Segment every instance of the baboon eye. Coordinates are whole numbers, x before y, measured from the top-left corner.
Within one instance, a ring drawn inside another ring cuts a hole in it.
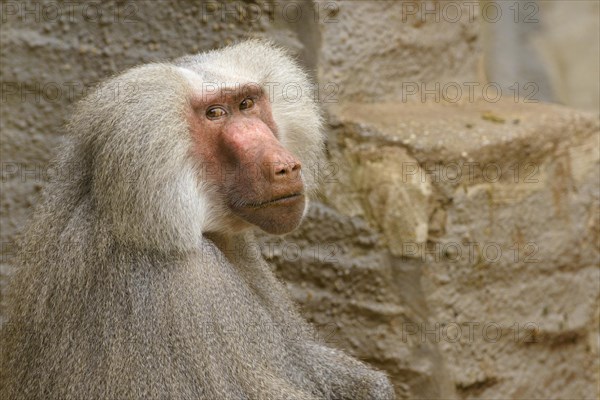
[[[218,119],[227,115],[227,111],[221,106],[215,106],[208,108],[206,112],[206,115],[208,119],[213,120]]]
[[[240,104],[240,110],[244,110],[253,108],[255,104],[255,101],[251,98],[245,98]]]

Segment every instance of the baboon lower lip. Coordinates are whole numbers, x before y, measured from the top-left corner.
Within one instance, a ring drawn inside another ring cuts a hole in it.
[[[256,204],[250,204],[245,207],[252,208],[262,208],[272,206],[284,206],[291,205],[295,203],[300,200],[302,200],[304,195],[301,193],[294,193],[274,198],[267,201]]]

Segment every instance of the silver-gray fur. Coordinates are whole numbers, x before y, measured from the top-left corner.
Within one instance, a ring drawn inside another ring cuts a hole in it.
[[[302,320],[285,290],[264,260],[248,249],[256,246],[252,231],[228,233],[213,195],[199,177],[197,162],[188,155],[191,142],[185,116],[191,93],[199,82],[299,83],[305,92],[296,103],[277,97],[272,100],[272,111],[281,133],[281,142],[302,160],[307,169],[317,168],[322,152],[321,120],[305,75],[283,51],[265,42],[250,41],[223,49],[177,60],[172,64],[151,64],[135,68],[107,81],[78,105],[68,129],[69,138],[54,166],[59,175],[46,188],[45,198],[21,238],[17,272],[12,279],[7,300],[7,320],[1,331],[0,399],[122,400],[127,399],[181,399],[234,400],[241,399],[314,400],[318,399],[389,400],[395,396],[386,376],[337,350],[331,349],[316,341],[309,325]],[[304,173],[305,184],[310,190],[316,188],[315,173]]]

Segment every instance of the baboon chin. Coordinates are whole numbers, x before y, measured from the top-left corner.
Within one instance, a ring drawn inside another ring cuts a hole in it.
[[[274,234],[288,233],[298,226],[317,184],[318,165],[323,156],[323,127],[307,76],[284,51],[264,41],[247,41],[221,50],[189,56],[166,63],[142,65],[103,82],[93,94],[79,102],[67,129],[68,142],[60,151],[52,169],[61,173],[47,185],[44,199],[20,239],[16,273],[12,276],[6,301],[8,318],[2,329],[0,399],[207,399],[314,400],[318,399],[387,400],[395,398],[388,377],[357,360],[318,341],[310,325],[301,318],[286,291],[263,259],[248,256],[247,246],[256,246],[252,227]],[[293,103],[265,89],[269,83],[300,85],[302,97]]]

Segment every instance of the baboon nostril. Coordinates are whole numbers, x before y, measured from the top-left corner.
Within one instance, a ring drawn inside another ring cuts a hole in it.
[[[287,174],[299,171],[301,167],[301,163],[293,161],[295,162],[293,162],[280,164],[276,167],[275,174],[276,175],[282,176]]]
[[[275,173],[278,175],[285,175],[287,171],[287,168],[285,167],[281,168]]]

